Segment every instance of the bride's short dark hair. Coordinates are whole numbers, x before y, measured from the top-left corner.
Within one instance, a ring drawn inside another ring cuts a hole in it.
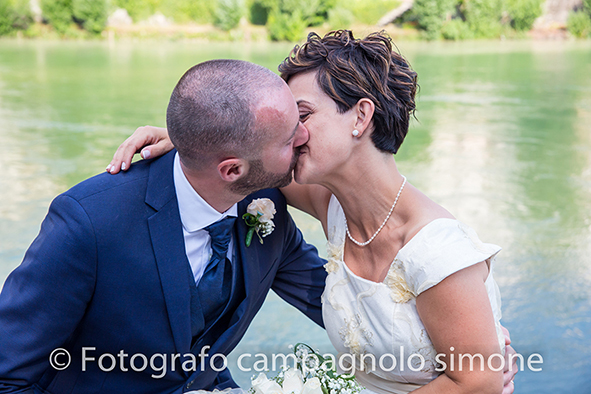
[[[309,33],[306,43],[294,47],[290,54],[278,67],[282,77],[287,83],[294,74],[311,71],[317,72],[317,82],[322,90],[336,102],[339,112],[343,113],[349,110],[362,98],[369,98],[375,105],[372,140],[377,148],[385,152],[396,153],[408,132],[410,117],[414,115],[417,86],[417,74],[411,69],[409,64],[400,53],[393,51],[392,39],[384,32],[373,33],[362,39],[355,39],[351,30],[331,31],[322,38],[315,33]]]

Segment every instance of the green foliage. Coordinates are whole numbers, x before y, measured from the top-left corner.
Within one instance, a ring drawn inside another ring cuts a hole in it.
[[[5,35],[11,33],[14,29],[12,25],[13,23],[13,18],[11,5],[6,2],[0,2],[0,36]]]
[[[41,0],[41,6],[43,15],[58,33],[73,36],[80,35],[81,32],[72,27],[72,23],[75,21],[81,25],[87,31],[94,34],[98,34],[103,31],[106,24],[108,10],[107,9],[107,0]]]
[[[283,13],[288,15],[297,13],[301,15],[302,20],[307,24],[305,26],[316,25],[324,19],[318,13],[322,5],[322,0],[278,0],[279,10]]]
[[[298,14],[299,21],[294,24],[298,24],[303,20],[306,26],[315,26],[321,24],[328,19],[330,10],[334,8],[339,0],[252,0],[248,6],[249,10],[249,18],[252,24],[263,25],[267,24],[271,13]],[[275,15],[272,19],[275,26],[278,22]],[[278,19],[283,20],[283,18]]]
[[[261,5],[269,9],[269,13],[267,23],[267,27],[270,37],[274,40],[280,40],[297,41],[303,38],[305,28],[309,26],[315,26],[323,23],[328,16],[328,12],[337,3],[333,0],[259,0]]]
[[[214,17],[214,13],[217,5],[215,1],[201,0],[162,0],[158,3],[153,3],[153,9],[152,13],[144,17],[145,18],[157,11],[161,12],[165,15],[173,18],[176,23],[184,23],[192,21],[202,23],[210,23]]]
[[[106,0],[72,0],[72,12],[76,21],[82,25],[84,29],[93,34],[99,34],[105,29],[107,18],[107,5]]]
[[[583,0],[583,8],[585,12],[591,16],[591,0]]]
[[[291,14],[275,9],[274,8],[269,15],[267,23],[267,28],[271,39],[274,40],[279,41],[283,40],[295,42],[303,38],[305,29],[307,27],[307,23],[302,15],[300,9]]]
[[[249,15],[249,21],[253,24],[262,26],[266,25],[270,8],[264,4],[265,3],[259,0],[251,1],[248,7]]]
[[[415,22],[426,39],[435,39],[442,37],[446,39],[455,40],[471,38],[497,38],[504,34],[509,34],[522,31],[529,30],[535,20],[542,12],[542,0],[415,0],[412,10],[404,19],[408,22]],[[507,24],[511,21],[511,27]]]
[[[511,24],[514,29],[518,31],[526,31],[531,29],[536,18],[542,14],[542,0],[506,0],[506,6],[508,15],[511,17]]]
[[[585,12],[571,12],[568,18],[567,23],[567,28],[570,34],[578,38],[583,38],[591,36],[591,19],[589,15]]]
[[[534,21],[542,12],[542,6],[543,0],[415,0],[412,11],[403,19],[408,22],[415,22],[426,39],[435,39],[442,37],[446,39],[455,40],[471,38],[497,38],[504,34],[514,34],[531,29]],[[591,4],[591,0],[585,0]]]
[[[246,8],[244,0],[218,0],[217,6],[215,12],[215,25],[223,30],[228,31],[238,26],[240,20],[246,13]]]
[[[42,0],[41,3],[42,12],[44,16],[57,32],[64,35],[70,28],[73,21],[72,0]]]
[[[350,27],[354,21],[354,17],[353,13],[349,10],[341,7],[337,7],[332,9],[328,12],[328,23],[332,31],[333,30],[346,29]]]
[[[271,11],[279,10],[281,13],[290,14],[299,13],[306,24],[306,26],[316,26],[322,24],[328,17],[328,13],[336,4],[337,0],[265,0],[265,2]]]
[[[471,30],[476,38],[497,38],[501,35],[502,27],[500,22],[502,15],[503,7],[502,0],[464,0],[462,7],[463,14]]]
[[[349,10],[358,22],[371,25],[375,24],[389,11],[394,9],[401,4],[400,0],[373,0],[369,1],[365,0],[340,0],[335,7],[340,7]]]
[[[160,4],[160,0],[112,0],[113,5],[117,8],[122,8],[126,10],[132,19],[136,22],[147,18],[152,15],[157,11]]]
[[[424,38],[431,40],[439,38],[444,22],[452,16],[455,12],[455,8],[457,4],[457,0],[415,0],[412,11],[418,26],[424,33]]]
[[[218,2],[209,0],[110,0],[112,4],[112,8],[122,8],[126,10],[132,19],[136,22],[144,20],[158,12],[160,12],[164,15],[171,18],[178,23],[185,23],[190,21],[194,21],[202,23],[208,23],[212,21]]]
[[[8,34],[15,30],[26,30],[32,21],[32,19],[28,0],[0,0],[0,36]]]
[[[441,30],[441,33],[444,39],[449,40],[459,40],[468,39],[473,37],[473,35],[468,24],[460,18],[456,18],[444,23]]]
[[[335,8],[339,0],[320,0],[315,13],[317,18],[313,22],[314,25],[318,25],[322,23],[329,18],[329,14],[331,10]],[[373,0],[376,1],[378,0]]]

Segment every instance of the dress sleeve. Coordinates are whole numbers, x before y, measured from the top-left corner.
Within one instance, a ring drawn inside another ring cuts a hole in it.
[[[328,242],[333,245],[337,247],[344,245],[345,239],[345,216],[342,208],[340,204],[335,195],[332,195],[329,202],[327,214],[327,228]]]
[[[489,272],[491,272],[494,259],[501,248],[496,245],[484,243],[480,240],[474,230],[459,221],[451,219],[439,219],[430,223],[415,236],[420,238],[416,240],[412,239],[410,247],[402,257],[405,276],[406,281],[410,289],[416,296],[434,286],[452,274],[475,264],[486,261],[489,266]]]

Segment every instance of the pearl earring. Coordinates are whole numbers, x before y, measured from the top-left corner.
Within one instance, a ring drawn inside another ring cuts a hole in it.
[[[358,137],[359,135],[359,131],[356,129],[352,131],[352,135],[355,137]]]

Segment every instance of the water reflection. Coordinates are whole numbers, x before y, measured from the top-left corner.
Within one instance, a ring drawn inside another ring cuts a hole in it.
[[[581,78],[589,73],[588,51],[580,51],[557,56],[546,53],[516,53],[509,57],[492,54],[479,54],[470,73],[463,75],[461,84],[435,78],[423,82],[427,103],[437,108],[427,113],[432,141],[430,147],[431,161],[424,171],[426,190],[461,219],[475,224],[481,234],[505,246],[496,275],[503,291],[505,324],[511,329],[518,350],[525,353],[540,352],[545,358],[545,371],[561,372],[562,380],[547,379],[551,375],[520,374],[518,387],[542,387],[549,392],[564,391],[564,378],[568,379],[573,388],[589,388],[591,384],[583,371],[590,366],[589,332],[591,320],[589,316],[591,295],[588,289],[589,269],[588,245],[589,233],[589,177],[584,175],[588,169],[591,145],[589,123],[583,124],[579,101],[589,99],[589,79]],[[426,55],[422,65],[437,64],[439,69],[447,70],[446,60],[454,66],[465,62],[462,56],[435,62]],[[437,75],[437,71],[429,69],[422,74]]]
[[[522,373],[517,377],[518,392],[591,392],[591,379],[587,378],[591,362],[591,291],[588,284],[591,279],[591,85],[591,43],[542,43],[530,42],[468,43],[400,43],[401,48],[420,75],[419,117],[398,155],[399,167],[417,187],[450,210],[456,217],[475,228],[483,239],[503,246],[495,275],[502,289],[504,324],[511,329],[516,349],[524,354],[540,352],[544,357],[543,373]],[[51,198],[81,180],[103,170],[118,143],[140,124],[163,125],[168,95],[181,74],[195,63],[212,58],[229,57],[254,61],[273,69],[287,55],[290,45],[265,45],[126,42],[63,43],[0,41],[0,137],[4,145],[0,161],[0,282],[19,263],[26,248],[35,235]],[[327,352],[330,348],[326,335],[273,295],[246,335],[237,352],[286,351],[288,343],[303,339]],[[320,227],[310,218],[293,213],[307,238],[323,251],[325,242]],[[248,384],[249,372],[235,375],[242,384]]]

